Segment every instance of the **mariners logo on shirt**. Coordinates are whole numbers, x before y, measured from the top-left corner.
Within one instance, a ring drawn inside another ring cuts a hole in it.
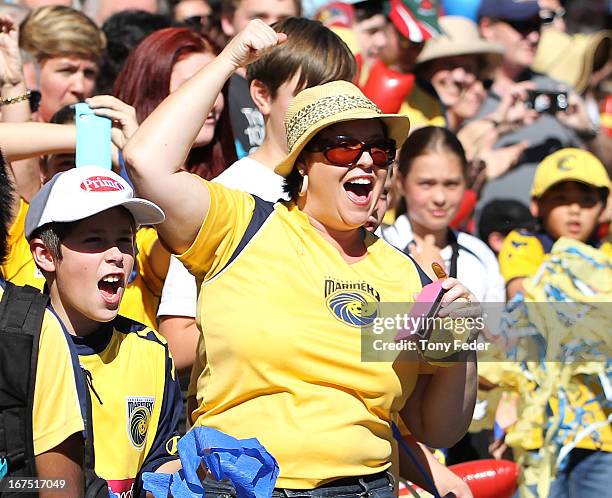
[[[365,281],[356,282],[344,281],[331,278],[326,278],[324,284],[324,294],[327,307],[334,317],[346,324],[355,327],[361,327],[371,325],[378,314],[378,304],[380,301],[380,293]]]
[[[127,418],[128,422],[127,427],[128,437],[131,443],[136,449],[141,450],[144,446],[154,404],[155,401],[153,397],[127,397]]]

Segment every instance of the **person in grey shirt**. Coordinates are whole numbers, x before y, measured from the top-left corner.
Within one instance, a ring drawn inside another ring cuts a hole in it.
[[[493,126],[502,126],[511,129],[500,136],[494,147],[504,147],[527,140],[529,144],[515,167],[500,177],[487,183],[481,192],[480,206],[495,198],[513,199],[529,204],[529,190],[536,166],[546,156],[559,149],[567,147],[585,147],[584,139],[592,138],[593,128],[582,100],[572,89],[544,75],[534,72],[530,69],[535,56],[540,36],[541,19],[537,0],[518,1],[514,0],[482,0],[479,12],[479,26],[482,37],[489,41],[503,45],[505,49],[503,62],[495,71],[492,87],[479,112],[479,116],[486,116],[498,107],[502,99],[511,92],[528,106],[530,91],[567,92],[566,110],[555,112],[540,112],[534,122],[526,123],[513,123],[510,114],[506,123],[493,123]]]

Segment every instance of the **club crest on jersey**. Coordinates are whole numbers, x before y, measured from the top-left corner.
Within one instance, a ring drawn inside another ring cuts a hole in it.
[[[144,446],[154,404],[155,401],[153,397],[127,397],[127,427],[128,437],[131,443],[136,449],[141,450]]]
[[[326,278],[324,284],[324,294],[327,307],[335,318],[350,326],[357,327],[370,326],[378,315],[378,304],[380,301],[380,293],[365,281],[358,282],[342,281],[330,278]]]

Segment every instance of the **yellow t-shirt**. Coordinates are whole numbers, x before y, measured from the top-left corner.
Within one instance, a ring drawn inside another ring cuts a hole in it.
[[[157,327],[157,319],[156,315],[166,274],[157,274],[151,264],[151,254],[153,250],[163,251],[163,255],[157,257],[166,258],[165,267],[167,272],[170,254],[157,243],[158,239],[156,229],[149,227],[141,227],[136,234],[136,241],[137,253],[132,274],[122,299],[119,312],[120,314],[153,328]],[[42,290],[46,281],[41,272],[37,269],[31,254],[29,244],[25,237],[25,221],[29,206],[24,200],[20,199],[19,210],[9,230],[8,246],[9,252],[4,264],[0,267],[0,271],[3,278],[17,285],[30,285]]]
[[[45,284],[45,280],[42,274],[37,268],[32,257],[29,244],[25,237],[25,220],[28,212],[29,204],[20,198],[18,212],[9,230],[7,243],[8,253],[4,263],[0,267],[0,272],[3,279],[9,281],[16,285],[28,285],[42,290]]]
[[[427,126],[432,126],[447,127],[446,121],[440,100],[435,96],[427,92],[416,83],[407,99],[403,102],[398,113],[409,117],[412,130]]]
[[[209,212],[193,245],[179,258],[197,278],[203,279],[199,300],[197,322],[203,333],[206,355],[205,367],[197,382],[198,409],[194,412],[195,426],[211,426],[240,439],[256,437],[279,462],[280,470],[277,487],[308,490],[338,477],[374,474],[389,467],[395,447],[390,425],[414,388],[418,374],[435,368],[416,363],[403,363],[394,370],[392,362],[361,362],[361,328],[352,324],[355,302],[408,302],[422,287],[416,265],[406,256],[375,236],[367,235],[367,258],[349,265],[309,222],[307,216],[291,203],[279,203],[237,257],[231,257],[244,237],[250,222],[260,227],[263,207],[251,195],[208,183],[211,199]]]
[[[55,448],[73,434],[84,431],[84,423],[79,400],[76,377],[81,375],[77,362],[71,355],[66,336],[61,325],[53,313],[46,311],[44,317],[39,340],[39,349],[34,394],[32,419],[34,454],[39,455]],[[4,283],[0,281],[0,300],[4,292]]]
[[[535,234],[526,230],[514,230],[507,235],[504,241],[498,257],[500,266],[501,273],[506,283],[515,278],[531,277],[536,275],[540,267],[545,260],[552,247],[554,240],[544,233]],[[598,248],[605,253],[612,256],[612,244],[605,242]]]
[[[175,374],[174,366],[166,341],[153,330],[119,315],[111,322],[101,325],[97,331],[86,337],[72,337],[81,364],[91,375],[91,399],[96,473],[106,479],[113,492],[123,496],[140,496],[141,486],[140,481],[135,484],[139,471],[153,471],[164,462],[176,459],[177,427],[182,408],[180,389]]]

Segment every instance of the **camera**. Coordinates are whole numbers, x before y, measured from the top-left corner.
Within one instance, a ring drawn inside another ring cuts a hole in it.
[[[539,113],[547,113],[554,114],[559,111],[563,112],[567,111],[568,105],[568,96],[567,92],[563,92],[534,90],[528,90],[528,97],[525,103],[526,107],[534,110]]]

